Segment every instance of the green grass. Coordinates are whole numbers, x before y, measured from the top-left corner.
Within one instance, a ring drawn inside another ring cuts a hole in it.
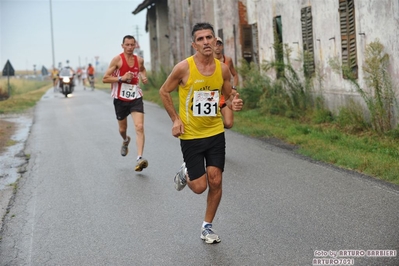
[[[256,112],[256,110],[252,110],[250,116],[246,112],[236,113],[234,130],[238,132],[257,137],[264,137],[265,135],[278,138],[291,144],[298,145],[298,152],[314,159],[332,164],[386,180],[399,185],[399,146],[396,139],[385,137],[380,137],[376,134],[362,135],[350,135],[335,128],[332,124],[317,125],[297,121],[281,117],[269,118]],[[263,121],[262,126],[256,123]]]
[[[10,79],[11,91],[11,95],[8,99],[0,101],[0,114],[15,113],[21,113],[34,106],[36,103],[51,86],[52,86],[52,82],[49,80],[40,81],[34,80],[28,80],[16,79],[12,78],[14,79]],[[7,79],[2,79],[0,82],[0,91],[3,94],[8,91],[8,85]]]

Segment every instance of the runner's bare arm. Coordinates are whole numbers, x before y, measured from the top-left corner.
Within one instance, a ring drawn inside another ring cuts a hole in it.
[[[170,94],[173,91],[177,88],[179,84],[184,84],[187,80],[189,72],[188,69],[188,64],[186,60],[184,60],[176,65],[173,69],[171,73],[166,80],[159,90],[160,96],[164,105],[165,109],[173,122],[172,133],[173,136],[177,137],[184,133],[184,127],[182,122],[174,106],[172,98]]]
[[[222,94],[223,94],[225,98],[225,102],[228,108],[229,108],[234,111],[239,111],[242,109],[243,103],[242,99],[239,98],[239,94],[232,90],[231,81],[230,83],[231,78],[230,71],[227,65],[222,66],[222,71],[224,82],[222,90]]]
[[[139,68],[141,80],[144,84],[148,84],[146,83],[148,82],[146,69],[144,65],[144,59],[140,57],[138,57],[139,64]]]
[[[231,74],[229,69],[227,65],[225,64],[221,64],[222,70],[223,82],[222,93],[224,96],[226,104],[229,105],[228,100],[229,100],[232,93],[231,78]]]
[[[120,55],[116,56],[112,59],[110,64],[103,77],[103,83],[114,83],[118,82],[118,77],[111,76],[116,69],[120,68],[119,67]]]
[[[233,87],[234,87],[238,86],[239,80],[238,74],[234,66],[234,64],[232,60],[232,58],[230,58],[229,61],[229,68],[231,73],[233,77]]]

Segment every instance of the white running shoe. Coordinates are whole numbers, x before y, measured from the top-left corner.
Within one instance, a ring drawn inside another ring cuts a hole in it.
[[[187,170],[186,165],[187,164],[183,163],[180,168],[180,169],[176,174],[174,178],[175,187],[177,191],[180,191],[186,186],[187,182],[186,176],[187,174]]]
[[[221,240],[218,235],[214,232],[211,226],[206,225],[205,228],[203,226],[201,233],[201,239],[205,241],[205,243],[210,244],[218,243],[222,241]]]
[[[140,172],[145,168],[148,167],[148,161],[142,157],[141,158],[137,160],[137,163],[135,167],[135,171]]]

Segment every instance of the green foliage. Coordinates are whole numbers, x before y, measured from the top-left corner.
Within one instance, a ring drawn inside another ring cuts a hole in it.
[[[387,136],[380,136],[371,132],[365,132],[361,134],[349,134],[337,127],[333,123],[315,124],[311,121],[307,122],[302,120],[293,119],[261,113],[259,108],[235,113],[235,121],[234,126],[231,130],[247,135],[264,139],[276,138],[298,147],[297,151],[302,154],[312,158],[366,174],[398,184],[399,184],[399,178],[398,174],[399,168],[399,148],[396,140]],[[399,128],[390,134],[399,136]]]
[[[162,69],[158,72],[149,72],[147,76],[148,80],[148,84],[145,85],[145,89],[155,89],[159,90],[159,89],[165,81],[167,78],[170,72],[171,71],[167,71],[163,68],[160,68]]]
[[[282,41],[282,29],[281,20],[276,18],[273,31],[274,35],[274,39],[273,48],[275,53],[275,57],[274,68],[276,75],[277,79],[284,76],[284,70],[285,66],[284,61],[284,45]]]
[[[317,109],[313,112],[312,117],[312,122],[316,124],[329,123],[333,121],[333,119],[334,119],[332,114],[331,111],[330,111],[326,109]]]
[[[348,104],[339,108],[338,114],[335,118],[334,122],[341,128],[350,133],[356,133],[365,131],[371,128],[364,119],[363,110],[362,106],[358,103],[351,99],[350,99]]]
[[[374,95],[367,95],[366,100],[371,112],[373,127],[379,132],[386,132],[392,129],[393,108],[396,100],[391,78],[388,72],[389,62],[389,55],[383,52],[385,47],[377,40],[369,44],[366,49],[366,55],[365,66],[362,68],[365,73],[365,81],[367,86],[373,89]]]
[[[286,60],[284,68],[285,69],[285,73],[282,79],[284,85],[286,90],[290,95],[293,109],[300,111],[306,111],[311,104],[312,106],[312,101],[310,93],[312,90],[312,83],[310,77],[305,75],[305,71],[303,71],[304,75],[303,79],[300,78],[298,74],[292,66],[290,59],[291,53],[291,49],[286,44],[285,54]]]
[[[245,109],[260,108],[261,112],[271,114],[285,116],[291,118],[297,118],[303,115],[309,110],[315,107],[313,91],[313,72],[302,69],[303,75],[299,75],[291,64],[291,49],[286,45],[284,49],[279,52],[285,51],[285,59],[280,57],[275,61],[264,61],[259,67],[253,63],[249,64],[245,61],[242,61],[238,71],[243,78],[243,90],[239,91],[245,103]],[[278,79],[272,80],[266,73],[275,73]],[[323,105],[322,97],[320,95],[318,105]],[[276,43],[275,49],[279,48],[283,44]],[[323,79],[319,79],[320,84]],[[302,59],[297,60],[302,62]]]
[[[165,70],[161,69],[160,72],[149,72],[147,76],[148,80],[148,84],[145,85],[145,88],[144,99],[149,101],[154,102],[163,107],[163,103],[161,98],[159,94],[159,90],[165,81],[168,75],[168,74]],[[178,94],[177,89],[171,93],[172,99],[176,110],[178,110]]]
[[[386,133],[387,136],[392,138],[396,140],[398,140],[399,138],[399,125],[397,125],[397,127],[391,130]]]
[[[388,132],[392,129],[394,122],[394,107],[397,105],[393,82],[388,72],[389,62],[389,55],[384,52],[384,46],[377,39],[366,46],[365,61],[363,68],[365,75],[364,79],[367,89],[363,89],[357,81],[352,71],[349,67],[340,65],[337,58],[331,59],[329,63],[333,70],[339,73],[343,73],[343,76],[347,78],[355,88],[365,102],[367,106],[370,118],[370,123],[373,129],[380,134]]]
[[[34,106],[46,91],[52,85],[50,80],[39,81],[35,80],[30,80],[14,79],[9,81],[11,86],[12,84],[11,96],[4,100],[0,101],[0,114],[15,113],[22,112]],[[1,86],[4,89],[4,84],[8,81],[0,80]]]
[[[260,109],[262,113],[268,113],[273,115],[277,115],[286,116],[292,118],[296,117],[296,114],[292,110],[291,100],[288,94],[285,90],[283,84],[280,80],[275,80],[272,85],[268,86],[264,93],[261,97],[259,101]]]
[[[7,99],[9,97],[8,86],[6,83],[5,86],[2,84],[0,84],[0,101],[3,100]],[[12,84],[11,83],[10,86],[10,92],[13,88]]]
[[[267,89],[265,88],[270,85],[270,80],[266,76],[262,75],[258,66],[252,62],[249,64],[244,60],[241,61],[241,66],[236,68],[243,78],[242,84],[244,89],[240,90],[239,93],[245,104],[245,109],[253,109],[259,107],[259,101],[260,97],[264,94]]]
[[[50,82],[47,80],[29,80],[22,79],[12,78],[8,81],[7,79],[1,79],[0,82],[0,100],[4,100],[7,99],[12,96],[22,95],[34,90],[36,90],[48,84]],[[10,89],[9,91],[8,87],[8,83],[9,83]],[[10,96],[9,94],[10,91]]]

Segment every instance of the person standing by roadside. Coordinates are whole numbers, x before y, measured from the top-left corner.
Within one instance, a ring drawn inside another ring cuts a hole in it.
[[[141,171],[148,166],[148,161],[142,157],[144,149],[145,136],[144,131],[144,114],[143,93],[139,85],[139,78],[145,85],[147,82],[147,73],[144,64],[143,58],[133,54],[136,45],[136,41],[134,37],[130,35],[124,36],[122,44],[123,52],[113,58],[103,77],[103,83],[112,83],[112,90],[111,94],[114,99],[114,106],[119,128],[119,132],[123,140],[121,151],[122,156],[128,155],[128,146],[130,142],[130,138],[127,134],[127,118],[129,114],[131,115],[135,126],[136,135],[137,157],[135,171]]]
[[[94,76],[95,72],[95,70],[93,66],[89,63],[88,66],[87,71],[87,75],[90,76]]]
[[[220,239],[213,229],[212,223],[217,211],[222,195],[222,175],[225,163],[225,141],[224,128],[219,107],[219,96],[223,93],[227,107],[235,111],[241,110],[243,105],[238,93],[232,96],[231,75],[227,66],[214,58],[213,52],[216,41],[213,26],[208,23],[196,23],[192,30],[192,47],[197,51],[193,55],[175,65],[159,92],[165,108],[173,123],[172,130],[172,135],[179,138],[184,162],[175,178],[175,188],[180,192],[187,184],[194,193],[201,194],[208,188],[207,205],[201,229],[201,239],[210,244],[219,243]],[[179,98],[179,115],[175,109],[170,93],[178,86]]]
[[[85,91],[86,88],[86,85],[87,73],[86,69],[83,65],[82,71],[82,75],[81,77],[82,79],[82,83]]]
[[[59,72],[57,68],[53,67],[52,71],[51,72],[51,77],[53,81],[53,87],[54,91],[56,91],[58,80],[58,76]]]
[[[78,83],[79,85],[82,81],[82,72],[83,72],[81,67],[78,67],[77,72]]]
[[[235,68],[231,57],[224,55],[223,50],[223,40],[219,37],[217,37],[216,45],[214,51],[214,57],[219,60],[223,63],[227,65],[233,78],[233,85],[232,89],[236,91],[239,81],[238,74]],[[221,99],[220,106],[223,118],[225,128],[229,128],[228,129],[232,127],[234,122],[234,116],[233,111],[228,108],[226,108],[226,106],[223,95],[221,95]]]
[[[94,89],[95,75],[94,77],[95,73],[95,70],[93,66],[89,63],[87,70],[87,74],[89,82],[91,88]]]

